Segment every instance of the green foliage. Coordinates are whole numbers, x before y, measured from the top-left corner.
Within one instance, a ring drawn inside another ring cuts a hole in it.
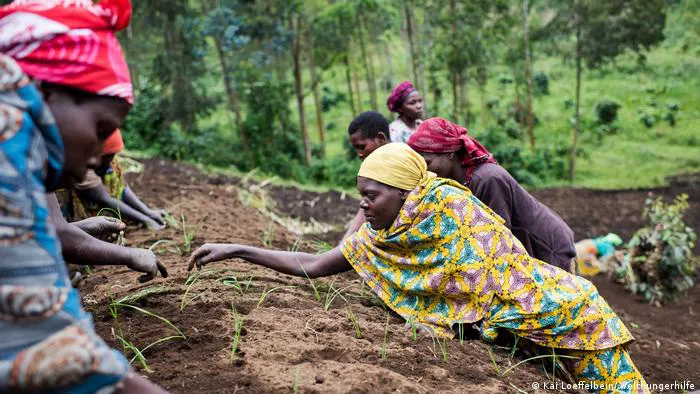
[[[537,71],[533,76],[533,80],[535,84],[535,90],[536,94],[541,95],[549,95],[549,77],[545,72],[541,71]]]
[[[569,153],[566,146],[560,145],[542,146],[532,154],[519,140],[507,137],[507,132],[493,126],[485,133],[477,135],[479,140],[494,156],[500,165],[506,169],[519,183],[528,186],[537,186],[548,180],[562,178],[566,171],[566,161]]]
[[[696,267],[692,254],[696,239],[696,233],[683,221],[683,215],[689,207],[687,200],[688,196],[684,194],[675,198],[673,204],[666,204],[660,197],[655,199],[649,197],[645,203],[644,218],[648,221],[647,225],[636,232],[628,244],[630,251],[625,257],[623,264],[617,271],[618,276],[634,294],[639,294],[647,301],[658,305],[676,301],[688,291],[694,284],[693,280]]]
[[[604,99],[595,104],[595,111],[597,118],[598,123],[607,125],[611,124],[615,122],[618,116],[618,111],[621,107],[620,103],[614,100]]]
[[[313,159],[309,173],[309,177],[314,183],[334,185],[346,188],[354,188],[356,184],[356,178],[361,162],[356,158],[349,160],[342,157],[337,157],[328,159]]]

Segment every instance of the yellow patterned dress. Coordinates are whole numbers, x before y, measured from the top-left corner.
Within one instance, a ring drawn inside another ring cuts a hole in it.
[[[503,220],[478,199],[466,188],[453,181],[436,177],[432,173],[409,194],[397,219],[388,229],[375,231],[367,224],[342,244],[342,252],[348,261],[385,303],[409,322],[425,328],[437,335],[450,338],[454,337],[453,324],[480,322],[483,339],[494,340],[499,329],[505,329],[546,348],[567,349],[579,359],[568,364],[571,373],[581,381],[615,384],[616,390],[624,392],[646,392],[635,385],[645,382],[622,346],[634,339],[591,282],[529,256],[520,243],[503,224]]]

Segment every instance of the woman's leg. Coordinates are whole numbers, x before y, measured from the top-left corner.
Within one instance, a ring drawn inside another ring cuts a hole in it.
[[[645,380],[634,364],[623,344],[609,349],[592,351],[576,350],[567,350],[565,354],[578,358],[574,359],[562,359],[565,365],[576,381],[587,383],[594,392],[610,392],[634,394],[639,393],[649,393]]]

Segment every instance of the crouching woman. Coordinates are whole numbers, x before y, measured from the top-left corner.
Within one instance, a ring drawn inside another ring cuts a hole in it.
[[[357,182],[367,223],[338,247],[322,255],[268,250],[235,244],[205,244],[192,255],[189,268],[229,258],[239,258],[295,276],[322,277],[354,268],[387,305],[407,320],[437,335],[452,338],[454,324],[480,322],[481,337],[492,342],[500,330],[507,330],[547,349],[554,349],[569,356],[564,363],[571,374],[577,380],[615,388],[623,392],[647,392],[644,379],[634,365],[624,346],[634,339],[625,326],[589,281],[530,257],[501,219],[461,184],[428,172],[425,160],[405,143],[392,143],[379,148],[365,159],[359,171]]]

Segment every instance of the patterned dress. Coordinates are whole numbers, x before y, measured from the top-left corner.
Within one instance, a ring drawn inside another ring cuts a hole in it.
[[[629,356],[621,346],[633,340],[631,334],[589,281],[530,257],[519,242],[503,224],[503,220],[480,201],[466,188],[453,181],[436,177],[431,173],[409,194],[395,222],[387,229],[375,231],[367,224],[342,244],[342,252],[348,261],[385,303],[409,322],[425,328],[437,335],[450,338],[454,337],[453,324],[480,322],[482,337],[489,341],[496,338],[498,330],[504,329],[544,347],[583,352],[593,360],[597,354],[617,354],[616,361]],[[607,364],[595,369],[573,363],[570,367],[575,377],[586,381],[617,382],[619,387],[626,382],[643,382],[643,379],[629,359],[629,368],[604,368]]]
[[[104,216],[117,216],[110,210],[103,210],[102,206],[96,202],[86,199],[81,199],[76,190],[77,189],[87,189],[95,187],[104,187],[112,198],[123,201],[126,185],[123,172],[119,163],[119,159],[116,155],[104,173],[98,174],[92,170],[88,170],[88,175],[91,179],[79,184],[72,188],[58,190],[56,194],[61,210],[62,214],[67,221],[72,222],[78,221],[99,215]]]
[[[109,393],[129,370],[129,365],[122,355],[110,349],[94,332],[90,315],[83,311],[77,291],[71,287],[54,229],[50,222],[45,195],[47,188],[55,186],[63,161],[63,148],[58,131],[35,86],[30,83],[13,60],[0,54],[0,392]]]

